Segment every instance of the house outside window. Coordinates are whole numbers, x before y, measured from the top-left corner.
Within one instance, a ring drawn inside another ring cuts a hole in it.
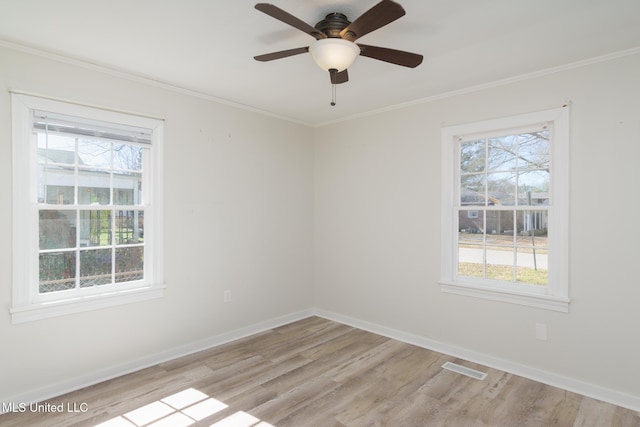
[[[569,145],[568,106],[559,109],[463,125],[447,127],[442,130],[443,181],[442,194],[442,248],[441,289],[446,292],[479,297],[561,311],[568,311],[568,149]]]
[[[162,202],[162,120],[89,107],[14,92],[12,96],[13,109],[14,187],[14,272],[12,321],[16,323],[105,306],[162,296]]]

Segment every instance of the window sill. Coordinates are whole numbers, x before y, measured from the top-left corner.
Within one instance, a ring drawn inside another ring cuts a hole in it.
[[[156,286],[115,292],[110,294],[105,294],[41,303],[37,303],[19,307],[12,307],[10,310],[12,324],[16,324],[87,311],[159,298],[164,296],[164,286]]]
[[[565,297],[560,297],[541,294],[537,294],[509,291],[487,287],[457,283],[440,281],[440,289],[444,292],[452,294],[475,297],[485,299],[521,305],[566,313],[569,309],[570,300]]]

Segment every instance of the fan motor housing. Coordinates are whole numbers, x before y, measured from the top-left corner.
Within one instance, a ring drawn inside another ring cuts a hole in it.
[[[318,22],[315,26],[315,28],[324,33],[327,37],[332,38],[340,38],[340,32],[345,28],[351,23],[347,18],[347,16],[341,13],[334,12],[326,15],[325,19]]]

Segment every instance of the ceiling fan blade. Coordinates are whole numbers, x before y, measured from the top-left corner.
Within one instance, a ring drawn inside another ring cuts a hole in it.
[[[255,9],[256,9],[274,18],[283,22],[308,34],[318,40],[326,38],[327,36],[312,26],[274,5],[266,3],[259,3],[255,5]]]
[[[361,49],[360,55],[402,66],[414,68],[421,64],[423,60],[423,56],[418,54],[394,49],[358,44]]]
[[[309,47],[302,47],[298,48],[286,50],[255,56],[254,59],[258,61],[264,62],[278,59],[309,52]]]
[[[405,11],[401,5],[390,0],[383,0],[364,13],[340,32],[340,37],[349,41],[353,41],[375,30],[392,22],[405,15]]]
[[[345,70],[335,73],[331,73],[330,71],[330,79],[332,84],[339,84],[346,83],[348,80],[348,73],[346,68]]]

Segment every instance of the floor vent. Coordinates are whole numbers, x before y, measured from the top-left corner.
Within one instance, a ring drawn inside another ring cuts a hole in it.
[[[479,371],[463,366],[451,362],[447,362],[441,367],[443,368],[475,379],[482,380],[486,378],[488,374]]]

